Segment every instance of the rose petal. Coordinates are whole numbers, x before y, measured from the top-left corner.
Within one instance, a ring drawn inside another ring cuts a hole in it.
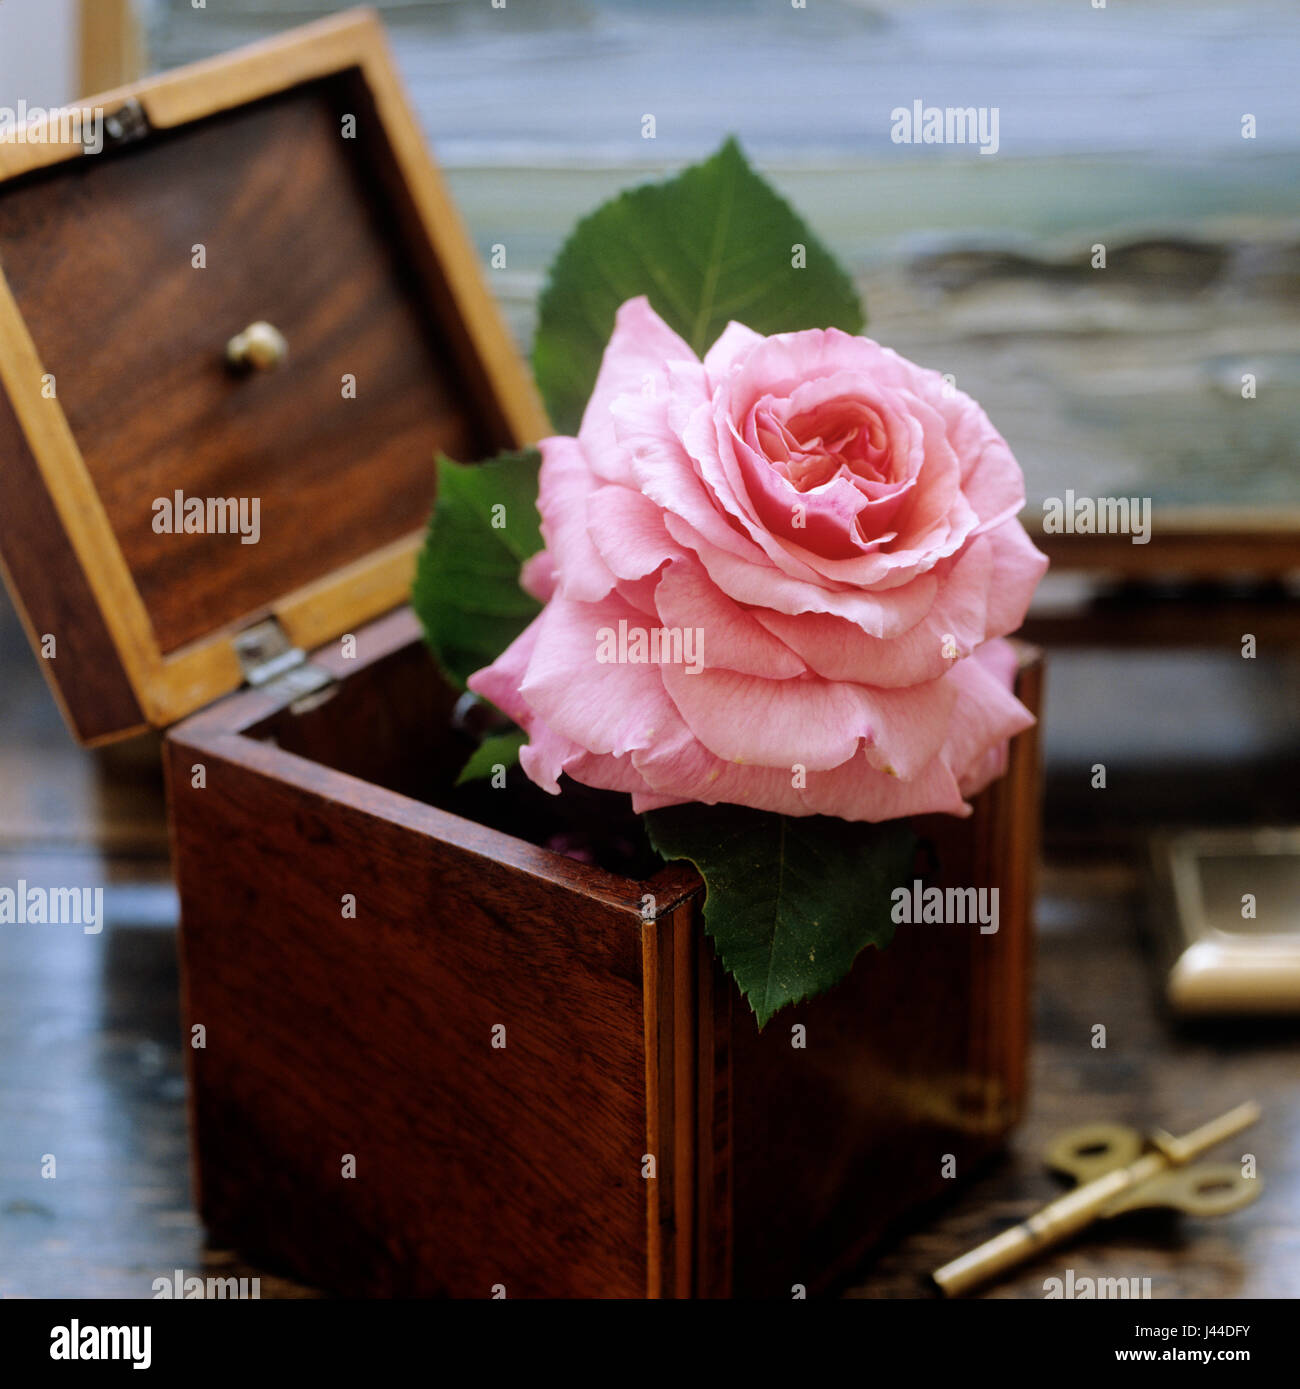
[[[986,537],[980,537],[938,575],[925,576],[933,579],[931,607],[908,629],[889,637],[873,637],[854,624],[833,615],[808,613],[795,616],[771,610],[757,614],[761,623],[801,656],[812,670],[828,679],[893,688],[940,678],[959,659],[969,655],[985,638],[988,627],[987,607],[994,574],[994,552]]]
[[[669,665],[660,667],[664,686],[688,727],[708,749],[724,760],[787,768],[798,766],[823,771],[849,760],[863,743],[872,766],[888,767],[905,779],[916,774],[941,747],[956,693],[944,680],[900,691],[871,688],[805,677],[789,680],[770,680],[726,670],[705,670],[697,675]]]
[[[777,680],[793,678],[806,672],[805,663],[755,617],[732,601],[714,585],[696,561],[684,559],[669,566],[656,589],[655,604],[664,627],[697,631],[702,658],[709,668],[720,668]]]
[[[717,382],[742,363],[755,346],[764,341],[762,336],[744,325],[733,320],[727,326],[704,357],[704,366],[711,382]]]
[[[608,569],[619,579],[636,580],[652,574],[671,559],[685,559],[684,551],[671,539],[664,525],[663,511],[641,492],[626,487],[610,485],[598,489],[590,497],[587,508],[587,522],[590,538]]]
[[[986,537],[993,554],[993,569],[986,621],[986,632],[989,637],[1005,636],[1017,630],[1023,623],[1035,590],[1048,566],[1047,557],[1035,548],[1020,522],[1013,519],[988,532]]]
[[[959,662],[944,680],[957,688],[958,700],[943,756],[958,778],[964,795],[974,795],[1005,767],[1007,739],[1034,725],[1035,719],[1012,693],[1017,662],[1014,647],[1000,639],[983,644],[970,659]]]
[[[601,365],[577,435],[597,476],[608,482],[630,483],[631,477],[624,454],[618,444],[610,411],[613,401],[623,395],[640,395],[648,378],[656,380],[663,375],[665,363],[677,360],[699,362],[691,348],[655,313],[645,295],[626,301],[618,310],[612,335],[603,355]]]
[[[519,690],[528,707],[555,730],[592,752],[618,755],[650,746],[673,714],[673,705],[665,692],[658,665],[598,661],[603,631],[617,632],[619,621],[627,621],[630,628],[646,629],[646,617],[614,593],[596,603],[575,603],[561,596],[554,597],[533,625],[539,631]]]
[[[539,509],[542,515],[541,530],[554,565],[555,591],[568,598],[584,601],[596,601],[609,592],[616,580],[591,540],[588,529],[587,500],[597,485],[581,445],[572,438],[554,437],[541,442],[543,460],[539,476]]]

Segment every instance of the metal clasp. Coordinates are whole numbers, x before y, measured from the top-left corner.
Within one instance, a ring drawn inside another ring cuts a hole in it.
[[[293,701],[292,712],[301,713],[324,702],[330,695],[309,699],[331,689],[336,683],[333,675],[323,667],[308,661],[305,652],[292,644],[277,618],[270,617],[238,633],[234,641],[235,651],[248,686],[268,689]]]

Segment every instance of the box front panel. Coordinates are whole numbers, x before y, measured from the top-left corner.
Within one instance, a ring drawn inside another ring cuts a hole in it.
[[[317,768],[325,784],[353,787],[355,805],[317,794],[173,737],[168,747],[176,858],[183,910],[182,950],[191,1034],[192,1105],[201,1208],[215,1238],[298,1272],[307,1281],[348,1293],[425,1296],[644,1296],[647,1284],[647,1194],[640,1168],[647,1138],[640,935],[629,913],[366,811],[367,785]],[[308,764],[258,744],[263,760]],[[218,741],[232,749],[251,745],[232,736]]]
[[[724,1103],[710,1116],[715,1142],[730,1145],[730,1191],[723,1172],[712,1175],[714,1223],[734,1220],[732,1287],[736,1295],[789,1298],[796,1283],[814,1292],[849,1272],[869,1246],[966,1177],[1003,1140],[1023,1105],[1027,1043],[1032,881],[1037,841],[1038,793],[1036,729],[1014,739],[1007,773],[975,799],[972,817],[931,816],[913,822],[923,847],[918,868],[936,886],[998,890],[997,930],[984,932],[978,924],[902,924],[885,951],[865,950],[846,979],[826,994],[778,1014],[760,1034],[748,1009],[734,1000],[728,1028],[719,1013],[711,1046],[701,1047],[706,1069],[712,1064]],[[1041,669],[1022,669],[1016,692],[1031,710],[1038,710]],[[715,967],[714,996],[721,1008],[733,986]]]

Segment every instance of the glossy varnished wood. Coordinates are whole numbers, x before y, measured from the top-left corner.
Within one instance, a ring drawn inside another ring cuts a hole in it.
[[[0,935],[0,1296],[150,1298],[154,1279],[180,1268],[201,1275],[260,1277],[263,1298],[303,1296],[313,1290],[206,1237],[191,1208],[175,945],[168,914],[136,912],[135,902],[152,903],[168,877],[162,800],[147,746],[85,752],[69,742],[12,613],[0,598],[0,658],[6,672],[0,733],[0,882],[110,883],[123,892],[101,937],[4,928]],[[1141,853],[1142,832],[1089,853],[1050,819],[1049,866],[1039,898],[1033,1078],[1026,1115],[1005,1153],[947,1183],[939,1201],[910,1215],[896,1238],[850,1274],[851,1295],[872,1298],[928,1296],[925,1273],[1040,1206],[1062,1189],[1040,1165],[1041,1148],[1062,1127],[1101,1118],[1180,1130],[1253,1094],[1265,1110],[1249,1141],[1267,1185],[1261,1201],[1225,1221],[1140,1218],[1089,1234],[982,1296],[1039,1298],[1048,1276],[1151,1276],[1154,1297],[1292,1297],[1300,1294],[1300,1232],[1295,1217],[1300,1176],[1295,1075],[1300,1048],[1294,1026],[1174,1030],[1161,1016],[1139,948],[1140,881],[1124,864]],[[1184,774],[1182,808],[1193,824],[1205,813],[1203,779]],[[58,1181],[41,1180],[38,1157],[52,1151],[61,1156]],[[707,1149],[723,1173],[729,1170],[726,1130]],[[1107,1049],[1090,1044],[1097,1021],[1108,1025]]]
[[[1166,1211],[1135,1212],[1094,1226],[976,1294],[989,1299],[1041,1299],[1049,1278],[1149,1278],[1151,1299],[1293,1299],[1300,1295],[1299,1148],[1295,1077],[1300,1066],[1300,1031],[1294,1019],[1236,1020],[1211,1026],[1180,1026],[1163,1010],[1143,946],[1144,882],[1135,862],[1123,852],[1088,861],[1059,859],[1045,870],[1040,898],[1030,1099],[1026,1117],[1008,1149],[946,1184],[944,1194],[854,1278],[850,1296],[873,1299],[938,1296],[927,1273],[1027,1217],[1068,1188],[1043,1163],[1043,1152],[1063,1130],[1098,1120],[1182,1133],[1252,1097],[1261,1103],[1262,1120],[1237,1140],[1207,1154],[1207,1162],[1232,1162],[1253,1154],[1264,1189],[1254,1205],[1227,1217],[1198,1219]],[[1106,1046],[1096,1045],[1096,1025],[1106,1025]],[[1189,797],[1196,793],[1195,778],[1183,782]]]
[[[309,87],[35,179],[0,196],[0,259],[46,369],[57,378],[61,403],[164,654],[269,606],[274,599],[411,532],[432,504],[435,451],[470,459],[495,451],[504,434],[465,408],[471,393],[421,302],[369,168],[379,139],[360,83],[341,78]],[[261,530],[256,544],[229,534],[158,534],[153,503],[180,490],[186,497],[258,498]],[[289,358],[279,370],[236,376],[223,360],[226,340],[257,319],[274,323],[289,339]],[[362,138],[342,139],[342,119],[351,113]],[[343,394],[348,375],[356,378],[355,400]],[[191,263],[201,245],[205,268]]]
[[[650,1289],[649,1182],[643,1177],[648,1105],[639,886],[506,836],[276,745],[298,720],[260,691],[188,720],[167,742],[175,860],[182,898],[186,1017],[209,1030],[207,1048],[189,1054],[201,1210],[214,1234],[339,1290],[376,1294],[490,1296],[496,1283],[513,1295],[642,1296]],[[412,620],[407,613],[369,632],[330,709],[357,746],[359,730],[404,713],[403,732],[448,702],[414,698],[417,684],[386,662],[412,648]],[[649,887],[670,911],[683,875],[671,872]],[[310,752],[333,759],[341,745],[322,731]],[[426,657],[417,647],[426,697],[437,683]],[[387,745],[382,735],[365,756],[414,753]],[[378,687],[379,676],[399,679],[395,699]],[[356,920],[341,915],[348,894],[356,897]],[[348,1153],[356,1157],[357,1178],[342,1174]],[[496,1026],[505,1027],[506,1047],[491,1045]],[[193,768],[202,764],[206,785],[195,789]]]
[[[136,79],[142,70],[145,56],[138,15],[132,0],[78,0],[79,75],[78,93],[102,91]]]
[[[540,437],[547,426],[533,387],[483,285],[473,251],[414,125],[375,19],[363,12],[310,26],[290,37],[93,99],[107,113],[137,102],[148,124],[143,137],[95,155],[47,140],[43,129],[0,151],[0,378],[56,519],[20,543],[6,535],[25,518],[0,512],[0,542],[25,561],[9,574],[18,590],[52,581],[73,594],[80,574],[104,629],[145,721],[163,727],[242,683],[234,630],[272,612],[294,643],[309,648],[394,608],[408,593],[420,528],[432,496],[434,450],[472,456]],[[154,503],[180,490],[185,497],[258,499],[262,534],[254,546],[228,534],[154,532]],[[289,339],[288,365],[268,375],[234,378],[221,361],[227,339],[258,317],[273,320]],[[95,710],[84,679],[52,669],[75,730],[91,739],[128,731],[111,700]]]
[[[1013,740],[1007,774],[975,799],[969,820],[934,815],[913,821],[922,845],[916,874],[940,885],[998,889],[999,930],[982,935],[977,925],[901,925],[886,951],[864,950],[847,978],[829,993],[781,1013],[760,1033],[747,1009],[729,1004],[729,982],[715,962],[713,992],[730,1024],[713,1024],[730,1099],[733,1291],[740,1296],[791,1297],[796,1286],[819,1292],[843,1277],[870,1246],[944,1188],[952,1162],[961,1173],[1000,1145],[1022,1113],[1025,1081],[1033,866],[1037,851],[1038,775],[1036,729]],[[1031,709],[1038,709],[1042,661],[1027,651],[1016,691]]]
[[[991,938],[953,927],[913,931],[881,958],[862,958],[842,988],[759,1032],[703,938],[700,879],[684,864],[641,878],[608,873],[524,840],[574,798],[535,805],[509,835],[438,808],[469,748],[451,730],[453,695],[435,676],[409,609],[363,630],[355,657],[328,646],[314,656],[337,680],[325,699],[294,706],[272,690],[249,690],[193,717],[167,739],[188,1018],[224,1040],[190,1056],[201,1209],[217,1236],[343,1291],[457,1293],[501,1282],[515,1295],[765,1295],[796,1281],[821,1289],[938,1185],[939,1154],[956,1146],[964,1161],[998,1143],[1018,1115],[1024,1054],[1025,935],[1035,793],[1033,739],[1018,739],[1009,776],[980,798],[969,822],[939,817],[918,827],[938,845],[943,881],[1002,887],[1001,931]],[[329,1164],[364,1141],[377,1186],[350,1183]],[[900,1007],[923,1017],[918,1044],[899,1050]],[[789,1025],[808,1026],[809,1049],[791,1050]],[[357,896],[357,921],[340,918],[343,893]],[[493,1024],[507,1026],[507,1051],[491,1050]],[[1034,665],[1022,675],[1021,695],[1035,703]],[[346,1232],[319,1233],[323,1210]],[[512,1240],[527,1248],[496,1272]],[[435,1097],[408,1111],[408,1094]]]
[[[0,391],[0,457],[5,458],[5,487],[0,528],[0,563],[34,651],[41,652],[47,637],[54,637],[54,665],[46,654],[38,657],[49,687],[68,721],[83,742],[91,744],[145,727],[145,720],[105,620],[96,603],[82,565],[64,533],[34,457],[7,397]]]

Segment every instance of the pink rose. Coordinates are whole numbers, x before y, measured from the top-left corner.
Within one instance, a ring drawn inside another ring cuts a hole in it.
[[[1015,656],[1001,637],[1019,627],[1046,563],[1015,518],[1024,501],[1022,474],[1008,447],[975,401],[877,343],[832,329],[762,337],[733,321],[701,362],[640,297],[622,306],[578,435],[544,440],[539,502],[547,548],[527,563],[522,582],[546,607],[505,653],[468,682],[530,734],[520,762],[531,780],[555,793],[561,771],[590,786],[631,792],[638,811],[689,801],[734,803],[794,815],[819,813],[868,822],[929,812],[969,813],[966,800],[1004,770],[1008,738],[1033,722],[1011,692]]]

